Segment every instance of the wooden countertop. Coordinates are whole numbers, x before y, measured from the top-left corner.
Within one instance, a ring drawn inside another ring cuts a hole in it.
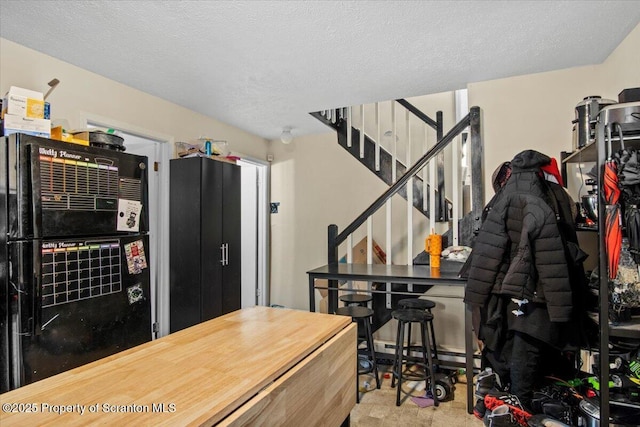
[[[264,307],[254,307],[237,311],[63,373],[0,395],[0,425],[7,427],[13,425],[92,425],[99,424],[142,425],[211,425],[220,421],[351,323],[351,319],[347,317]]]

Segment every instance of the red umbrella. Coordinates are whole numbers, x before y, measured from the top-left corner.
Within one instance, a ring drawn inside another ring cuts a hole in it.
[[[607,130],[609,149],[609,159],[604,163],[603,182],[603,191],[606,204],[605,209],[605,243],[608,259],[609,278],[614,279],[617,274],[621,250],[622,234],[622,222],[621,218],[620,207],[618,203],[620,195],[620,190],[618,186],[617,165],[615,161],[611,158],[611,129],[608,125]]]

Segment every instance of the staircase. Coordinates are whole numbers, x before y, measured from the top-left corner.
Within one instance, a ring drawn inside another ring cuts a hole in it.
[[[472,107],[468,113],[443,136],[442,113],[438,111],[436,120],[432,119],[405,100],[397,100],[392,103],[392,137],[396,135],[396,110],[403,108],[408,129],[411,120],[420,122],[436,131],[437,138],[429,148],[426,141],[418,141],[426,148],[422,155],[411,164],[409,155],[405,163],[401,162],[396,154],[396,142],[412,145],[411,135],[408,131],[404,142],[398,139],[391,144],[391,149],[383,147],[378,104],[375,110],[376,135],[373,137],[365,131],[364,107],[348,107],[312,113],[314,117],[336,130],[339,144],[390,187],[341,232],[334,224],[328,226],[328,265],[338,264],[339,247],[346,243],[347,263],[351,262],[351,253],[353,246],[353,233],[366,223],[367,230],[367,264],[372,264],[373,247],[372,216],[385,205],[387,210],[386,239],[386,263],[390,265],[392,258],[392,236],[401,236],[407,243],[407,254],[406,265],[412,265],[414,260],[412,218],[414,209],[420,212],[429,223],[428,229],[444,235],[448,245],[470,245],[474,234],[479,228],[482,209],[484,205],[483,186],[481,124],[479,107]],[[412,203],[407,203],[407,218],[405,230],[391,229],[391,199],[396,193]],[[374,294],[374,330],[390,319],[391,300],[390,295]],[[444,150],[451,146],[452,189],[448,192],[453,195],[450,201],[445,197]],[[459,168],[463,145],[467,146],[467,167],[470,172],[466,180]],[[360,108],[360,128],[353,126],[352,108]],[[337,306],[337,294],[330,292],[329,308]],[[462,203],[465,195],[469,196],[469,203]],[[426,236],[419,236],[421,242]],[[329,286],[338,286],[334,282]]]
[[[338,143],[367,168],[387,184],[391,185],[406,172],[407,168],[405,164],[381,145],[378,137],[378,143],[362,130],[352,126],[348,117],[349,109],[343,108],[312,113],[310,114],[337,132]],[[449,220],[452,208],[451,201],[446,199],[444,188],[444,157],[441,153],[437,158],[437,180],[435,192],[435,221],[442,222]],[[431,204],[429,197],[430,184],[418,174],[412,181],[412,202],[414,207],[426,217],[430,219],[430,213],[428,208]],[[404,99],[400,99],[395,101],[421,120],[436,132],[437,140],[442,139],[443,127],[442,112],[438,112],[435,121]],[[403,199],[408,200],[406,187],[402,187],[398,193]]]

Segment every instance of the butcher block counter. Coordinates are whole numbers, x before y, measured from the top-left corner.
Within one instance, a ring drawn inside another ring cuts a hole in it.
[[[356,328],[349,317],[267,307],[253,307],[234,312],[83,366],[0,395],[1,404],[0,423],[1,427],[35,425],[188,425],[315,425],[338,426],[348,417],[356,398]]]

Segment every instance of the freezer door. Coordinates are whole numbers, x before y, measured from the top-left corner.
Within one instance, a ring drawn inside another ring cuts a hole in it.
[[[11,275],[10,281],[15,290],[12,297],[15,302],[11,309],[11,388],[19,387],[113,354],[151,340],[151,310],[148,255],[148,239],[146,235],[124,237],[118,236],[81,239],[57,240],[36,240],[32,242],[13,242],[9,244]]]
[[[110,235],[120,233],[138,234],[148,232],[147,158],[96,147],[88,147],[25,135],[16,134],[8,137],[7,142],[8,157],[9,239],[55,238],[69,236]]]

